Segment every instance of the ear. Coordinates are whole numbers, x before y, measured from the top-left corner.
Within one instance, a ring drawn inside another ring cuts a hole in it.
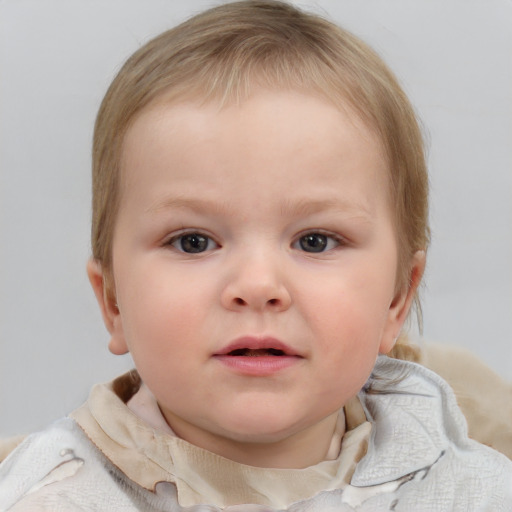
[[[121,314],[116,303],[115,294],[109,292],[106,277],[100,262],[91,258],[87,264],[87,273],[101,311],[104,323],[111,336],[109,344],[109,349],[113,354],[120,355],[127,353],[129,351],[125,339],[123,329]]]
[[[411,267],[408,286],[403,288],[397,292],[391,303],[389,308],[387,322],[384,330],[379,349],[380,353],[385,354],[389,352],[393,347],[398,337],[409,312],[424,272],[426,260],[426,255],[425,251],[421,250],[414,253],[411,263]]]

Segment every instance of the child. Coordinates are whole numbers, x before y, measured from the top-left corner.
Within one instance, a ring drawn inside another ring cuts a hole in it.
[[[93,157],[93,257],[87,270],[111,337],[110,350],[116,354],[131,352],[137,369],[108,385],[96,386],[85,406],[22,443],[0,467],[0,510],[237,511],[512,510],[512,464],[503,456],[467,438],[464,421],[448,386],[438,376],[415,364],[377,356],[391,351],[411,308],[423,272],[428,241],[427,175],[420,132],[410,104],[384,63],[358,39],[324,20],[279,2],[233,3],[207,11],[148,43],[129,59],[107,92],[96,121]]]

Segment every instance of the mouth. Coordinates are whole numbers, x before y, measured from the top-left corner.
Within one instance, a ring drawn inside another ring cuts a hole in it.
[[[293,357],[302,357],[296,351],[278,339],[271,337],[243,336],[230,343],[215,355],[220,356],[245,357],[282,357],[286,356]]]
[[[219,352],[214,354],[214,358],[225,367],[238,374],[254,377],[262,377],[274,375],[291,368],[298,364],[304,358],[293,349],[287,345],[274,338],[268,337],[258,337],[246,336],[237,339],[231,343]]]
[[[257,349],[242,348],[238,349],[232,350],[225,355],[232,356],[259,357],[266,356],[284,356],[286,355],[284,351],[279,349],[270,348],[266,349]]]

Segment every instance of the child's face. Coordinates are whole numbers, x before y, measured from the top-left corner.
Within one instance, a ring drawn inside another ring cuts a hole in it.
[[[276,443],[324,426],[332,432],[336,412],[359,391],[369,375],[379,351],[389,351],[410,305],[410,294],[395,291],[397,248],[388,192],[387,164],[378,139],[348,110],[344,113],[317,97],[291,92],[261,91],[238,106],[197,105],[192,103],[156,106],[142,113],[126,135],[122,164],[122,194],[113,244],[113,268],[117,306],[105,304],[105,319],[112,335],[111,350],[116,353],[130,351],[143,380],[155,395],[165,417],[181,437],[217,453],[222,443]]]

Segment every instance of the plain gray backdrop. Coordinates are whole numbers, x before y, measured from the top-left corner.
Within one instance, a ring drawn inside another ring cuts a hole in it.
[[[0,435],[30,432],[80,405],[93,383],[110,379],[131,366],[130,356],[116,357],[107,352],[108,337],[86,277],[85,264],[89,255],[90,181],[90,144],[95,114],[105,90],[123,61],[146,40],[215,2],[208,0],[3,0],[0,9]],[[464,346],[476,353],[506,379],[512,375],[512,1],[508,0],[320,0],[295,3],[325,14],[369,42],[395,70],[423,121],[428,135],[432,194],[431,219],[433,234],[424,293],[424,338]]]

